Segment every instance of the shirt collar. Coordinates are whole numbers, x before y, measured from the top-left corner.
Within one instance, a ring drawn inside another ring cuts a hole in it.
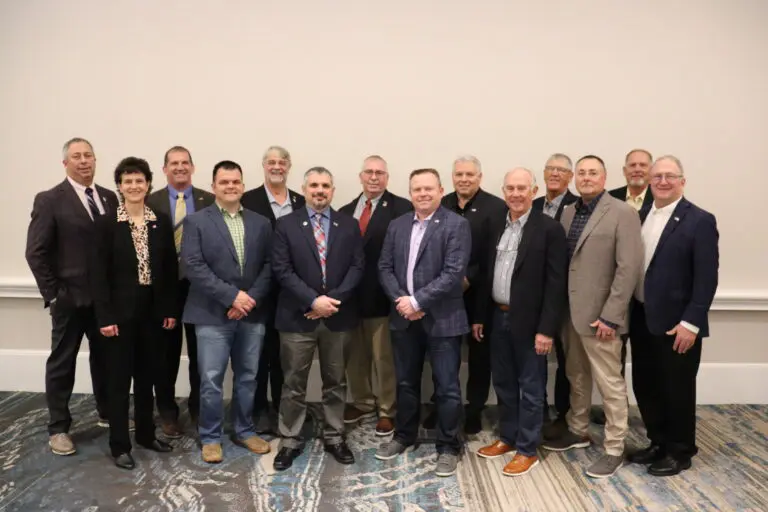
[[[382,193],[375,197],[370,199],[372,206],[372,207],[376,207],[378,203],[381,199],[384,194],[384,192],[382,192]],[[360,195],[359,202],[363,206],[368,199],[367,196],[364,193]]]
[[[167,186],[170,197],[176,200],[181,192],[183,194],[185,199],[192,197],[192,191],[193,187],[191,183],[188,187],[181,191],[179,191],[170,185]]]
[[[125,207],[124,203],[120,203],[117,209],[117,222],[131,222],[132,220]],[[146,204],[144,207],[144,216],[145,222],[153,221],[157,220],[155,213]]]
[[[71,185],[75,188],[75,190],[80,192],[85,193],[86,189],[90,188],[95,191],[95,185],[93,184],[89,187],[87,187],[77,182],[68,175],[67,179]]]
[[[271,192],[268,186],[264,185],[264,187],[268,200],[270,204],[276,204],[279,206],[283,206],[292,204],[290,192],[286,190],[286,202],[281,205],[279,203]]]
[[[217,207],[222,214],[231,215],[228,210],[224,208],[216,201],[215,203]],[[241,203],[240,205],[239,203],[237,213],[241,213],[243,211],[243,207]]]
[[[556,197],[551,201],[547,200],[545,195],[545,204],[549,206],[558,207],[558,209],[563,200],[568,190],[566,188],[566,190]]]
[[[600,194],[587,204],[583,203],[583,198],[580,197],[577,201],[576,206],[576,210],[580,212],[593,213],[596,207],[596,206],[606,191],[604,189]]]
[[[661,208],[657,208],[655,204],[653,205],[650,214],[657,214],[662,213],[670,216],[677,206],[680,201],[682,200],[682,196],[675,201]]]
[[[528,219],[530,215],[531,210],[529,209],[527,212],[518,219],[516,221],[512,221],[509,215],[510,214],[507,214],[506,219],[506,226],[509,227],[515,223],[519,223],[521,228],[523,228],[527,222]]]
[[[329,219],[330,217],[330,207],[326,207],[323,211],[318,212],[310,207],[311,206],[306,206],[309,217],[312,218],[317,214],[319,213],[321,216]]]
[[[424,219],[424,221],[419,220],[417,213],[414,212],[414,214],[413,221],[417,223],[426,222],[430,221],[433,217],[434,216],[437,210],[435,210],[435,212],[433,212],[428,216]]]
[[[632,197],[631,195],[629,186],[627,186],[626,199],[626,200],[630,200],[630,199],[635,202],[642,202],[646,199],[645,198],[648,188],[648,186],[644,189],[642,193],[638,194],[636,197]]]

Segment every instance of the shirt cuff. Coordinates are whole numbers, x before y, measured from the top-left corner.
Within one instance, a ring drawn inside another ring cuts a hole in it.
[[[619,326],[618,324],[613,323],[606,320],[601,317],[599,317],[599,321],[600,321],[612,329],[617,330]]]
[[[419,305],[414,296],[409,296],[409,301],[410,299],[411,304],[416,311],[420,311],[421,309]]]
[[[680,324],[687,329],[693,333],[697,335],[699,332],[699,328],[685,321],[681,321]]]

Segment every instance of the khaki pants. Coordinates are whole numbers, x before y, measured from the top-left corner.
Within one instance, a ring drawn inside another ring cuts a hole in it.
[[[628,407],[626,382],[621,372],[622,368],[621,356],[622,342],[620,338],[610,341],[601,341],[593,336],[578,335],[569,317],[564,334],[566,357],[566,374],[571,385],[570,409],[566,416],[569,428],[575,435],[587,436],[591,403],[593,377],[602,397],[606,418],[604,448],[607,454],[615,456],[623,455],[625,438],[628,432]]]
[[[347,369],[347,381],[353,405],[358,409],[365,412],[371,412],[377,410],[377,400],[374,393],[373,378],[374,370],[378,394],[378,412],[380,417],[395,418],[395,408],[396,383],[388,317],[377,318],[363,319],[358,328],[354,333],[349,345],[349,359]]]

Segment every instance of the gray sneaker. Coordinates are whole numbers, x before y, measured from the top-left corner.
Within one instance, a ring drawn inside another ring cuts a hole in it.
[[[458,461],[458,455],[447,453],[442,453],[438,455],[436,467],[435,471],[435,475],[441,477],[447,477],[452,475],[456,472]]]
[[[379,460],[390,460],[400,455],[406,451],[408,447],[397,440],[394,439],[388,442],[382,443],[375,453],[375,458]]]
[[[590,439],[586,436],[582,437],[575,434],[568,429],[561,437],[544,442],[541,447],[549,451],[566,451],[573,448],[587,448],[590,444]]]
[[[59,434],[54,434],[49,437],[49,446],[54,454],[64,456],[74,454],[76,451],[75,446],[69,434],[65,433],[57,433]]]
[[[612,476],[622,467],[624,459],[623,456],[614,456],[605,454],[591,465],[586,472],[587,475],[594,478],[606,478]]]

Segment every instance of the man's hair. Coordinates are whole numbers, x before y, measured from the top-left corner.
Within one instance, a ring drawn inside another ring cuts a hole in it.
[[[455,159],[452,165],[452,171],[455,171],[455,168],[458,163],[463,163],[468,162],[473,164],[478,173],[482,174],[482,167],[480,162],[478,158],[473,155],[461,155]]]
[[[581,162],[588,159],[594,159],[598,161],[601,165],[604,171],[606,168],[604,161],[598,156],[589,154],[589,155],[582,156],[582,157],[577,160],[576,165],[577,167],[580,162]]]
[[[568,166],[569,169],[573,169],[573,165],[572,161],[569,156],[563,153],[554,153],[547,158],[547,162],[558,159],[559,160],[564,160],[567,162]]]
[[[388,166],[386,161],[384,158],[377,154],[373,154],[368,156],[363,160],[363,165],[362,170],[365,170],[365,163],[368,161],[372,160],[376,160],[382,162],[386,168]]]
[[[62,149],[62,156],[64,160],[66,160],[68,151],[71,145],[78,143],[86,143],[91,148],[91,152],[93,152],[93,145],[86,139],[79,137],[74,137],[65,142]]]
[[[190,165],[194,165],[191,155],[190,151],[186,148],[180,145],[176,145],[167,150],[164,155],[164,162],[163,166],[167,166],[169,159],[169,155],[174,152],[185,152],[189,159]]]
[[[331,185],[333,186],[334,179],[333,175],[327,168],[320,166],[316,166],[307,170],[304,174],[304,185],[306,186],[308,179],[311,174],[323,174],[329,176],[331,180]]]
[[[267,148],[263,154],[262,161],[264,161],[267,159],[267,155],[273,151],[279,152],[280,158],[287,160],[290,164],[291,160],[291,156],[288,150],[281,146],[277,145],[272,145]]]
[[[648,151],[644,149],[640,148],[635,148],[637,149],[633,149],[626,154],[625,159],[625,163],[626,163],[631,155],[635,153],[644,153],[648,158],[650,162],[653,162],[653,158],[651,153]]]
[[[224,160],[219,162],[214,166],[212,176],[214,182],[215,182],[218,171],[222,169],[225,170],[236,170],[240,172],[241,178],[243,177],[242,169],[240,165],[234,161],[228,160]]]
[[[441,185],[441,181],[439,173],[436,169],[432,168],[421,168],[412,171],[409,176],[409,182],[416,176],[426,174],[430,174],[434,175],[437,179],[439,185]]]
[[[681,175],[684,175],[684,169],[682,164],[679,158],[671,154],[667,154],[657,158],[652,167],[662,161],[669,161],[673,163],[677,166],[679,170]]]

